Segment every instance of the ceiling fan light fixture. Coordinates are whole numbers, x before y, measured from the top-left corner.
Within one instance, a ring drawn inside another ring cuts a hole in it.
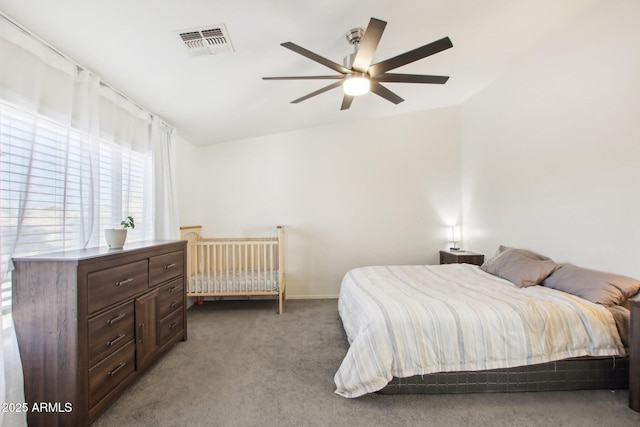
[[[370,91],[370,82],[368,78],[363,74],[358,73],[358,74],[355,73],[345,78],[343,86],[344,93],[351,96],[358,96],[366,94]]]

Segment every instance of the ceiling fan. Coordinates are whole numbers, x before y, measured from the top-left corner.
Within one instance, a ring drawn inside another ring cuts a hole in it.
[[[449,77],[443,76],[388,73],[389,71],[453,47],[451,40],[447,37],[427,44],[389,59],[371,65],[374,55],[387,23],[381,20],[371,18],[365,32],[362,28],[354,28],[346,34],[347,41],[354,46],[354,52],[344,58],[343,66],[290,42],[281,43],[282,46],[340,73],[336,75],[310,76],[263,77],[263,80],[338,80],[331,84],[290,102],[297,103],[343,85],[344,93],[341,110],[349,109],[355,97],[366,93],[370,91],[395,104],[399,104],[405,100],[382,85],[381,82],[400,83],[418,83],[441,84],[446,83]]]

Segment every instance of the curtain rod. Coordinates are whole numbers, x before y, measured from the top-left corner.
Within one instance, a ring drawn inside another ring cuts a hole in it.
[[[35,40],[46,48],[58,55],[75,66],[78,71],[86,71],[98,76],[98,74],[89,69],[54,47],[40,37],[28,30],[14,19],[10,17],[0,10],[0,16],[3,18],[22,32],[29,37]],[[115,88],[100,78],[100,85],[113,91],[113,92],[144,112],[150,115],[152,119],[156,117],[167,124],[166,120],[159,118],[156,114],[152,113],[147,109],[143,107],[137,102],[133,100],[119,90]]]

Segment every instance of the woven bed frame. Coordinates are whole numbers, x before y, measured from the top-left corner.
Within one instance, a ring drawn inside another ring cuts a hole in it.
[[[629,357],[616,357],[596,358],[584,357],[519,367],[477,371],[432,373],[405,378],[393,378],[378,394],[450,394],[502,392],[563,391],[597,389],[629,389]]]

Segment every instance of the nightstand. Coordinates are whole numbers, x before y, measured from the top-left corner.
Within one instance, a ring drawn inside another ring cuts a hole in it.
[[[631,311],[630,315],[629,348],[630,357],[629,358],[629,371],[630,375],[629,380],[629,406],[636,411],[640,411],[640,301],[634,300],[630,300]]]
[[[444,251],[440,250],[440,264],[464,263],[478,265],[482,265],[484,261],[484,255],[471,252],[463,251]]]

